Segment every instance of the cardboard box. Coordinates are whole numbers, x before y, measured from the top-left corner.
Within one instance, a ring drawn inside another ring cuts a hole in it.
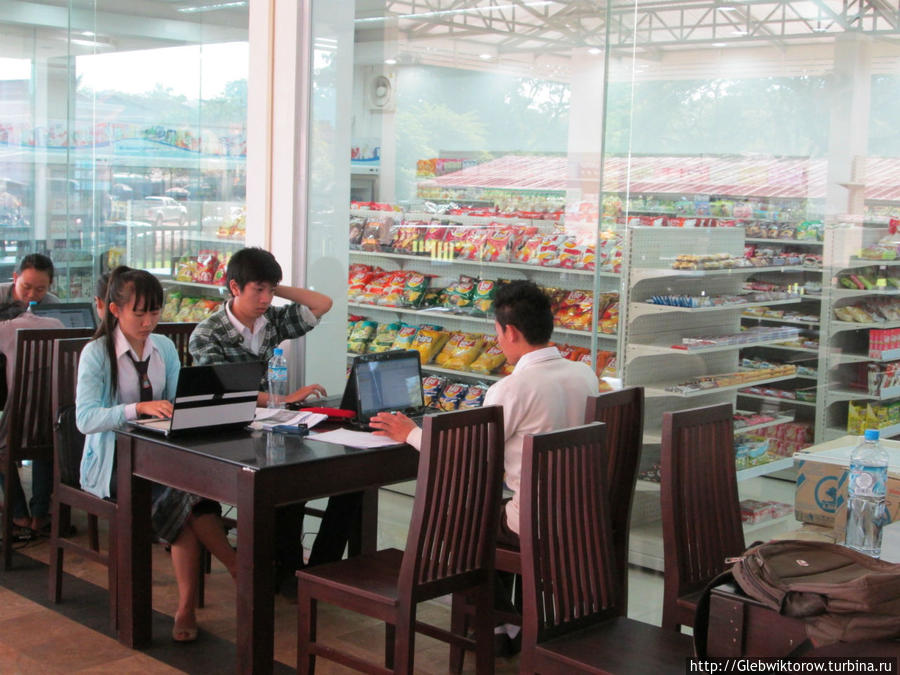
[[[857,436],[845,436],[837,440],[809,447],[805,451],[794,454],[795,466],[798,471],[795,498],[795,516],[798,521],[834,528],[836,541],[842,541],[846,522],[847,481],[850,453],[862,439]],[[881,445],[890,453],[886,501],[892,522],[900,519],[900,441],[881,440]]]

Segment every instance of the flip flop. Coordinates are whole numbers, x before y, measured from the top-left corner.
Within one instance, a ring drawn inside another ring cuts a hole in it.
[[[182,643],[187,643],[195,641],[198,636],[198,627],[188,628],[184,628],[176,626],[173,626],[172,637],[175,642]]]

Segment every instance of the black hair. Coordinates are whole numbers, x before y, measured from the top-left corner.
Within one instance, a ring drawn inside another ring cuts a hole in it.
[[[95,297],[106,303],[107,299],[108,287],[111,274],[110,272],[106,272],[98,277],[95,285],[95,289],[94,293]]]
[[[54,266],[52,261],[48,256],[37,253],[32,253],[22,258],[17,267],[16,271],[17,275],[21,275],[26,269],[34,269],[38,271],[47,273],[52,283],[54,276]]]
[[[503,327],[511,325],[520,331],[528,344],[533,346],[546,344],[550,340],[553,329],[553,318],[550,299],[534,282],[516,280],[503,285],[497,289],[494,300],[495,320]]]
[[[235,281],[239,290],[243,290],[247,283],[256,282],[266,282],[276,285],[282,281],[282,268],[270,252],[258,247],[248,247],[238,251],[231,256],[226,269],[226,285],[230,290],[231,280]]]
[[[16,301],[11,301],[9,302],[0,303],[0,321],[6,321],[14,319],[26,311],[26,307],[23,303]]]
[[[147,271],[134,269],[124,266],[119,266],[110,273],[106,297],[107,309],[95,334],[94,339],[106,337],[106,348],[110,366],[112,390],[117,392],[117,364],[115,342],[113,335],[118,320],[109,309],[109,303],[115,303],[119,308],[131,303],[133,308],[148,311],[161,310],[163,303],[163,290],[159,280]]]

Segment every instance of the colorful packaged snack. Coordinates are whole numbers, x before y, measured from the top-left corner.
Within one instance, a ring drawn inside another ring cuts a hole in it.
[[[574,269],[584,253],[585,247],[578,244],[574,238],[566,238],[560,245],[558,251],[558,266],[567,269]]]
[[[506,359],[502,351],[495,341],[487,341],[482,352],[469,366],[470,371],[486,374],[490,374],[502,366]]]
[[[373,338],[368,344],[367,351],[371,353],[379,353],[391,350],[402,324],[399,322],[393,322],[389,323],[379,323]]]
[[[447,307],[453,309],[465,309],[472,306],[476,285],[476,279],[465,275],[461,275],[458,281],[451,285],[447,290],[447,298],[444,304]]]
[[[349,266],[348,285],[348,299],[353,300],[363,292],[366,286],[372,279],[375,275],[375,270],[370,266],[363,264],[353,264]]]
[[[465,396],[468,388],[465,384],[452,383],[445,386],[441,392],[438,399],[438,408],[443,411],[453,411],[458,409],[460,404]]]
[[[408,307],[419,307],[425,298],[425,294],[432,277],[413,271],[408,275],[403,292],[402,305]]]
[[[458,409],[469,409],[482,407],[487,389],[487,387],[483,385],[470,385],[467,390],[463,399],[459,404]]]
[[[450,335],[448,340],[440,352],[435,358],[435,364],[441,367],[445,367],[445,363],[450,357],[456,347],[463,338],[465,334],[462,332],[455,332]]]
[[[555,322],[558,326],[574,330],[589,330],[591,321],[593,300],[590,292],[579,290],[569,291],[560,304],[555,316]]]
[[[411,349],[416,335],[419,329],[418,326],[403,324],[402,323],[391,346],[391,350],[406,350]]]
[[[348,341],[347,351],[356,354],[361,354],[365,353],[368,343],[374,335],[378,326],[376,322],[368,320],[363,320],[356,323]]]
[[[447,379],[443,377],[435,375],[431,375],[423,378],[422,385],[424,402],[426,407],[437,407],[440,394],[447,383]]]
[[[408,279],[412,273],[408,271],[400,270],[390,273],[385,284],[382,294],[376,301],[377,305],[396,307],[401,306],[403,302],[405,288]]]
[[[553,235],[545,235],[542,239],[537,256],[537,264],[541,266],[551,267],[555,267],[559,266],[559,262],[560,248],[565,240],[561,235],[551,234]]]
[[[363,291],[355,298],[355,302],[363,304],[376,304],[384,293],[389,277],[391,273],[382,271],[380,273],[376,273],[366,285]]]
[[[351,216],[349,226],[349,243],[351,248],[358,248],[362,240],[365,226],[365,218],[358,216]]]
[[[449,338],[449,334],[446,332],[427,327],[421,327],[417,333],[411,347],[420,353],[421,364],[427,365],[440,351]]]
[[[595,246],[590,244],[583,247],[581,256],[574,265],[575,269],[579,269],[593,271],[595,268],[596,259],[595,250]]]
[[[424,292],[420,307],[433,307],[442,304],[441,297],[446,295],[446,289],[438,288],[429,288]]]
[[[538,264],[538,254],[542,243],[543,237],[539,235],[533,235],[524,242],[517,252],[516,256],[518,261],[524,264]]]
[[[507,229],[492,231],[484,243],[482,251],[481,260],[490,262],[507,261],[509,258],[509,248],[513,234],[511,230]]]
[[[190,322],[194,307],[199,300],[199,298],[191,297],[184,297],[181,301],[178,312],[173,320],[176,322]]]
[[[197,283],[212,284],[218,264],[216,252],[208,250],[204,250],[199,253],[197,261],[197,267],[195,268],[193,281]]]
[[[190,321],[199,323],[217,311],[221,304],[219,301],[211,299],[200,299],[195,305],[193,310],[191,313]]]
[[[485,279],[478,282],[474,293],[472,305],[473,313],[479,315],[487,315],[492,312],[493,300],[496,288],[496,284],[494,281]]]
[[[168,294],[165,300],[161,313],[160,319],[164,322],[170,322],[175,321],[183,295],[178,291],[173,291]]]
[[[176,261],[174,268],[174,278],[176,281],[193,282],[195,273],[197,267],[197,263],[196,259],[188,255],[184,255]]]
[[[484,339],[482,335],[474,334],[463,334],[461,339],[457,343],[444,363],[445,368],[457,370],[465,370],[477,357],[481,351],[484,343]]]

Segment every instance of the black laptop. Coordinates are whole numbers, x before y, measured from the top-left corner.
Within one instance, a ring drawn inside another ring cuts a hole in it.
[[[34,314],[58,319],[67,328],[85,328],[96,329],[95,309],[92,303],[51,303],[49,304],[36,304],[30,309]]]
[[[226,430],[242,428],[254,420],[260,381],[267,366],[261,362],[245,362],[185,367],[180,370],[172,417],[168,419],[156,419],[133,420],[128,423],[137,428],[169,435],[207,429]]]

